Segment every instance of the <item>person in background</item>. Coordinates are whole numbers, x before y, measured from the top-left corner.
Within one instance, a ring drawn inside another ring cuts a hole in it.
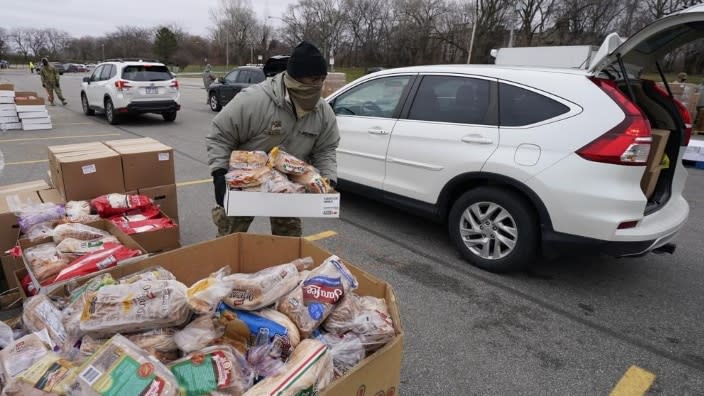
[[[687,73],[683,72],[682,72],[678,74],[677,78],[677,82],[680,83],[686,83],[687,81],[687,77],[688,77]]]
[[[335,113],[321,96],[324,81],[327,75],[327,65],[322,53],[312,44],[304,41],[295,48],[288,62],[286,71],[244,90],[235,96],[212,121],[210,134],[206,137],[208,160],[213,180],[217,206],[212,209],[212,218],[218,229],[218,236],[247,231],[254,217],[228,217],[223,206],[227,183],[224,175],[228,172],[230,155],[233,150],[260,150],[268,153],[275,146],[309,163],[318,169],[322,177],[326,177],[334,189],[337,179],[337,168],[336,151],[340,139]],[[300,237],[302,232],[301,218],[274,218],[270,218],[272,234],[277,235]]]
[[[30,73],[34,73],[35,66],[33,62],[31,61],[29,61],[29,65]]]
[[[211,72],[212,68],[211,64],[207,64],[204,69],[202,79],[203,77],[204,88],[207,90],[211,84],[216,80],[215,75]]]
[[[42,58],[42,67],[39,73],[42,81],[42,85],[46,90],[48,95],[48,99],[51,106],[54,106],[54,91],[61,102],[64,105],[68,104],[61,91],[59,79],[60,79],[59,74],[55,67],[49,63],[47,58]]]

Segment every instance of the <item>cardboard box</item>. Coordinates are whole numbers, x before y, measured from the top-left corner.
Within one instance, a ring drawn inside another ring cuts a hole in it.
[[[41,111],[27,112],[17,113],[18,118],[22,120],[33,119],[37,118],[42,119],[49,119],[50,121],[50,117],[48,111],[44,110],[45,111]]]
[[[22,259],[24,266],[31,278],[34,286],[41,294],[49,293],[55,290],[62,289],[68,282],[85,280],[89,279],[110,269],[99,271],[85,276],[73,278],[62,282],[58,282],[50,285],[42,286],[34,276],[24,253],[26,249],[43,243],[52,242],[52,238],[44,238],[36,241],[30,241],[26,239],[19,239],[18,244],[22,250]],[[135,241],[131,236],[127,235],[111,222],[107,220],[101,220],[87,224],[106,231],[116,237],[121,244],[131,249],[139,250],[146,253],[146,250]],[[119,266],[126,266],[144,259],[147,256],[145,255],[121,261]]]
[[[21,280],[29,274],[24,266],[22,268],[15,271],[13,275],[15,283],[17,284],[19,288],[19,292],[20,296],[23,300],[27,299],[28,296],[21,285]]]
[[[41,201],[36,191],[32,190],[28,191],[17,191],[4,195],[0,195],[0,254],[2,254],[7,250],[12,248],[17,242],[19,235],[19,226],[15,214],[11,211],[13,202],[32,203],[40,204]]]
[[[107,271],[117,278],[154,266],[161,266],[174,274],[177,279],[188,286],[229,264],[233,273],[240,272],[250,273],[302,257],[311,256],[317,265],[329,257],[331,253],[302,238],[279,237],[275,236],[246,234],[239,233],[189,246],[151,257],[129,266],[113,268]],[[345,375],[328,385],[318,394],[327,396],[348,395],[398,395],[399,389],[404,334],[402,329],[400,315],[395,294],[391,285],[343,260],[348,269],[352,272],[358,281],[359,287],[355,292],[360,295],[368,295],[386,299],[397,336],[386,345],[362,361]]]
[[[22,106],[45,105],[44,98],[40,97],[33,92],[15,92],[15,104],[18,106]]]
[[[175,184],[170,184],[170,185],[154,187],[144,188],[139,189],[138,193],[152,199],[155,203],[159,205],[161,211],[178,224],[179,217],[178,216],[178,209],[177,188]]]
[[[133,139],[106,141],[105,144],[121,155],[125,186],[126,190],[137,190],[141,188],[161,186],[175,183],[175,174],[173,152],[173,148],[165,145],[153,139],[147,138],[142,139]]]
[[[12,91],[14,95],[14,89],[15,89],[13,84],[5,83],[1,83],[0,86],[0,91]]]
[[[54,185],[59,191],[66,201],[77,200],[89,200],[102,195],[112,193],[125,193],[120,155],[101,143],[87,143],[82,144],[49,147],[49,165],[51,173],[51,179]]]
[[[699,140],[695,139],[691,139],[688,146],[686,148],[684,156],[683,154],[683,159],[686,160],[699,162],[704,161],[704,141]]]
[[[49,203],[62,204],[66,202],[63,198],[60,193],[57,189],[50,189],[46,190],[39,191],[39,196],[43,203]]]
[[[339,218],[340,206],[340,194],[307,194],[303,193],[295,194],[252,192],[237,191],[228,189],[224,199],[225,209],[228,216],[257,216],[280,217],[312,217]]]
[[[30,192],[34,191],[47,190],[51,188],[44,180],[35,180],[33,181],[26,182],[3,186],[0,186],[0,195],[5,195],[14,193],[19,192]]]
[[[154,231],[132,234],[130,235],[139,245],[143,247],[146,252],[151,253],[161,253],[180,248],[180,228],[176,223],[176,226],[171,228]]]
[[[12,289],[18,287],[18,284],[14,276],[14,272],[20,269],[24,268],[23,261],[13,256],[6,254],[2,254],[0,257],[0,262],[3,271],[4,277],[7,283],[8,289]]]
[[[644,174],[641,180],[641,188],[647,198],[651,198],[656,187],[662,168],[662,160],[670,133],[668,130],[656,129],[651,130],[652,142]]]

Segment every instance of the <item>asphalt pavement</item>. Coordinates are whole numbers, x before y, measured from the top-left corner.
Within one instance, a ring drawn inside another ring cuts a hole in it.
[[[514,395],[588,395],[609,394],[616,387],[642,394],[704,395],[704,270],[702,266],[704,250],[704,171],[690,168],[685,195],[691,206],[690,220],[676,241],[678,245],[675,255],[650,255],[640,258],[585,257],[539,261],[528,273],[496,275],[468,266],[453,249],[443,225],[435,224],[344,191],[340,219],[304,219],[304,236],[333,230],[336,234],[317,243],[389,283],[396,289],[406,336],[400,393],[404,395]],[[114,127],[107,124],[102,115],[84,116],[80,104],[80,82],[84,74],[65,74],[60,80],[69,105],[49,107],[55,127],[49,131],[0,131],[0,148],[7,164],[0,174],[0,185],[47,178],[47,146],[124,138],[151,137],[175,148],[182,245],[213,239],[216,232],[209,215],[214,199],[208,171],[204,137],[215,114],[209,109],[200,78],[182,78],[182,109],[174,123],[166,123],[157,115],[133,117]],[[14,84],[18,91],[42,91],[38,76],[12,69],[0,71],[0,79]],[[270,233],[267,219],[257,217],[250,232]]]

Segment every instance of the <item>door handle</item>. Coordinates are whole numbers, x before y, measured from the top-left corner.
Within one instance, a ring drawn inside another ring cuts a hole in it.
[[[462,142],[476,144],[493,144],[493,140],[489,138],[479,135],[469,135],[462,138]]]
[[[367,130],[369,134],[380,135],[387,135],[388,133],[388,131],[378,128],[372,128]]]

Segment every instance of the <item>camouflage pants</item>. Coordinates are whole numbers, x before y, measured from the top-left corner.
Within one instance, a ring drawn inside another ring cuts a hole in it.
[[[48,95],[48,99],[50,103],[54,103],[54,93],[55,91],[56,95],[62,103],[66,101],[62,93],[60,86],[58,86],[46,85],[45,89],[46,89]]]
[[[234,233],[247,231],[254,218],[246,216],[227,216],[224,208],[217,206],[212,209],[212,218],[214,223],[218,229],[217,237],[225,236]],[[271,217],[270,222],[273,235],[299,237],[302,235],[302,227],[300,218],[288,217]]]

